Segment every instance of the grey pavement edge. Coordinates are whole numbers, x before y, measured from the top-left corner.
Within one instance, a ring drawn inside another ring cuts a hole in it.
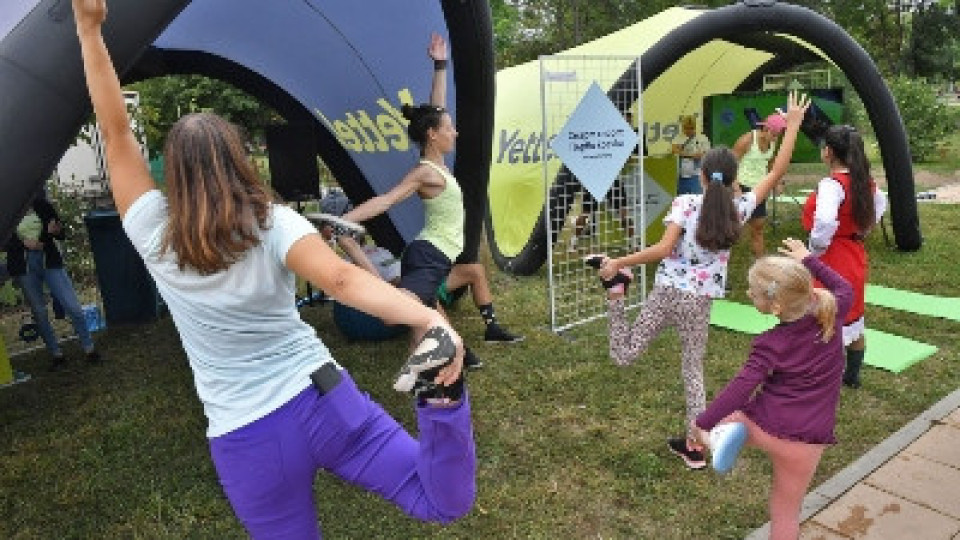
[[[931,428],[960,407],[960,388],[942,399],[867,452],[857,460],[811,491],[803,500],[800,518],[801,524],[819,512],[885,463],[897,455]],[[745,540],[766,540],[769,535],[769,522],[745,536]]]

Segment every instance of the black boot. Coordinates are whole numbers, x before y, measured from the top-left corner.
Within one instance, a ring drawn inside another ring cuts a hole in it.
[[[463,363],[464,370],[465,369],[473,370],[482,368],[484,365],[483,361],[476,356],[471,349],[465,346],[465,353]]]
[[[848,349],[846,352],[846,366],[843,378],[843,384],[848,387],[856,389],[860,387],[860,372],[865,354],[865,350],[854,350]]]

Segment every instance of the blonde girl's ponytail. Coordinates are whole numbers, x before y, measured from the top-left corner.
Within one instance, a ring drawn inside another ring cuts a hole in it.
[[[823,288],[813,287],[812,294],[816,301],[814,308],[814,314],[822,330],[822,341],[827,342],[833,337],[835,330],[835,324],[837,312],[836,300],[833,294],[829,291]]]
[[[813,278],[810,272],[803,264],[788,257],[777,255],[768,255],[757,260],[748,271],[748,280],[750,288],[760,294],[761,302],[768,303],[777,302],[780,307],[779,317],[786,322],[796,320],[810,313],[814,315],[822,330],[821,339],[825,343],[834,337],[837,311],[836,299],[830,291],[813,286]]]

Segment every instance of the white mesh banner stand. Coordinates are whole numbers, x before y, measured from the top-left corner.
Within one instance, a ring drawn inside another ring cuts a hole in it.
[[[542,130],[548,139],[549,158],[542,161],[546,190],[544,214],[547,218],[550,311],[551,329],[558,333],[607,315],[606,295],[595,270],[584,263],[586,255],[598,253],[619,257],[645,246],[646,211],[642,163],[642,138],[636,135],[642,125],[639,57],[627,57],[554,55],[540,57]],[[638,267],[627,296],[627,309],[638,307],[645,295],[645,269]],[[629,149],[622,142],[629,138]]]

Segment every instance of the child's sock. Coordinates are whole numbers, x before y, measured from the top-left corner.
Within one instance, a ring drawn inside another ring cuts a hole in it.
[[[847,349],[846,354],[846,366],[843,378],[843,384],[852,388],[860,388],[860,372],[865,354],[865,350],[857,350]]]
[[[488,325],[496,323],[496,316],[494,307],[492,302],[478,307],[478,308],[481,315],[485,324]]]

